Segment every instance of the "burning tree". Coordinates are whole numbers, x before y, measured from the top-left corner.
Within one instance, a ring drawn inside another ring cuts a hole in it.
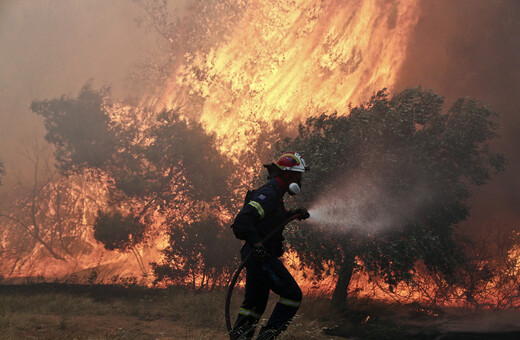
[[[87,238],[84,228],[87,221],[94,221],[85,210],[85,206],[91,202],[91,193],[85,177],[81,176],[72,176],[68,178],[59,175],[52,164],[51,156],[46,149],[34,145],[25,149],[25,156],[33,165],[32,182],[18,180],[4,194],[0,207],[0,226],[2,237],[2,242],[5,249],[3,254],[2,271],[9,276],[23,274],[28,275],[33,274],[32,269],[39,264],[34,262],[49,255],[55,260],[60,260],[59,266],[66,264],[73,268],[81,256],[90,251],[92,247]],[[51,273],[52,269],[47,266],[46,272]]]
[[[223,222],[218,220],[217,215],[213,213],[204,212],[192,222],[180,224],[170,230],[170,236],[171,243],[164,251],[164,258],[162,262],[153,264],[157,282],[182,285],[189,284],[193,290],[207,288],[211,289],[225,285],[229,279],[229,275],[236,266],[236,247],[230,246],[238,243]]]
[[[323,226],[305,227],[293,230],[288,236],[290,244],[298,253],[303,264],[313,269],[318,278],[331,268],[338,278],[332,298],[334,306],[344,308],[351,278],[355,271],[364,269],[375,278],[382,278],[392,290],[400,282],[413,283],[420,264],[446,282],[455,283],[457,270],[464,261],[464,255],[454,240],[454,230],[457,224],[468,217],[471,185],[482,185],[489,181],[493,171],[502,171],[505,161],[502,155],[490,151],[489,141],[497,136],[495,118],[496,114],[480,102],[466,98],[457,100],[447,112],[442,112],[444,101],[442,97],[420,88],[409,88],[391,97],[383,90],[374,95],[368,103],[352,109],[347,117],[334,114],[312,117],[299,127],[299,136],[284,141],[277,148],[299,150],[312,163],[313,169],[305,178],[306,193],[298,198],[308,204],[321,200],[330,205],[340,201],[339,212],[328,211],[333,218],[349,214],[348,218],[335,223],[336,232]]]
[[[218,221],[226,218],[226,202],[231,201],[232,192],[228,183],[232,169],[230,161],[219,153],[215,136],[206,132],[200,123],[186,120],[177,110],[167,110],[157,113],[123,105],[109,103],[109,90],[94,91],[87,83],[76,98],[63,98],[33,102],[32,107],[34,112],[43,116],[47,130],[46,139],[56,146],[56,158],[59,167],[64,175],[87,171],[97,176],[100,184],[107,186],[108,196],[106,206],[99,210],[94,226],[94,235],[107,249],[133,252],[145,276],[147,272],[137,247],[151,240],[156,241],[166,234],[172,245],[184,241],[182,229],[195,223],[201,211],[211,211],[216,225],[221,226]],[[194,255],[191,250],[181,255],[187,258]],[[212,233],[226,232],[223,227]],[[202,251],[196,256],[205,256]],[[211,230],[199,230],[203,233]]]

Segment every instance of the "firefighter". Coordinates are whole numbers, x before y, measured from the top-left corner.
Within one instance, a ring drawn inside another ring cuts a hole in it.
[[[293,152],[286,152],[273,163],[264,166],[268,169],[269,174],[267,183],[255,191],[248,193],[243,207],[236,217],[232,227],[236,236],[245,241],[241,254],[242,261],[253,251],[253,255],[246,265],[246,276],[245,297],[232,331],[235,338],[241,340],[252,339],[256,326],[266,307],[270,290],[281,296],[266,325],[262,327],[257,338],[262,340],[273,339],[279,334],[286,329],[299,307],[302,297],[301,289],[279,258],[284,253],[283,244],[284,238],[282,229],[262,245],[261,240],[282,224],[284,220],[295,214],[299,214],[299,220],[308,218],[309,214],[306,209],[302,208],[290,211],[285,209],[283,199],[286,192],[292,195],[299,194],[301,186],[302,174],[309,170],[300,154]]]

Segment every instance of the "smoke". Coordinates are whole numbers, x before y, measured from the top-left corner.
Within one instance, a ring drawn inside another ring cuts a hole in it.
[[[520,2],[513,0],[486,1],[482,0],[457,0],[421,1],[422,13],[407,49],[407,55],[399,74],[396,91],[408,86],[420,85],[425,88],[430,88],[441,95],[445,96],[448,104],[457,98],[467,96],[486,102],[490,107],[500,115],[501,136],[494,144],[512,161],[505,173],[500,175],[487,186],[472,189],[474,193],[471,203],[471,215],[467,223],[474,235],[478,229],[486,230],[492,225],[503,230],[518,228],[520,217],[520,155],[517,151],[520,147],[520,114],[518,116],[520,85],[520,40],[516,32],[520,32]]]
[[[136,83],[129,81],[128,76],[140,61],[155,50],[155,39],[153,34],[147,34],[137,27],[134,20],[142,13],[142,9],[130,0],[109,1],[95,0],[91,1],[15,0],[0,1],[0,159],[4,161],[5,169],[7,173],[6,182],[21,179],[12,177],[16,174],[17,178],[31,166],[23,156],[24,150],[36,144],[40,149],[45,143],[43,139],[44,129],[40,118],[29,110],[32,100],[60,97],[65,94],[74,96],[89,79],[94,79],[94,86],[111,85],[113,97],[138,96],[142,89],[132,87]]]
[[[321,196],[309,209],[310,217],[309,222],[323,226],[333,233],[343,233],[351,231],[366,233],[374,233],[404,226],[423,208],[428,204],[434,195],[432,190],[428,190],[424,184],[417,183],[404,195],[399,195],[395,192],[390,191],[369,175],[359,174],[346,181],[340,182],[330,191]]]
[[[510,331],[514,331],[518,332],[520,328],[520,316],[518,311],[506,310],[500,311],[482,311],[473,313],[463,317],[461,316],[455,319],[448,320],[440,327],[444,330],[450,332],[463,332],[463,331],[475,333],[482,332],[492,332],[499,333],[494,336],[500,336],[498,335]],[[508,338],[505,335],[504,338]]]

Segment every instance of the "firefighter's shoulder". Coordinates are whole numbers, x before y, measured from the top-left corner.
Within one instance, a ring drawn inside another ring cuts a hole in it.
[[[266,185],[265,185],[256,190],[252,198],[253,199],[260,203],[267,202],[273,200],[275,200],[277,195],[275,190],[272,186]]]

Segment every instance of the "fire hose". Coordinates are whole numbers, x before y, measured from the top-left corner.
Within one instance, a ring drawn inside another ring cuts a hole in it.
[[[226,298],[225,307],[226,326],[231,340],[237,340],[233,334],[232,335],[232,330],[229,309],[230,311],[230,305],[232,294],[233,289],[235,285],[242,270],[245,266],[251,257],[254,252],[250,252],[240,264],[234,274],[228,286]],[[261,240],[262,245],[263,244],[285,227],[290,222],[301,217],[301,214],[297,213],[289,217],[282,222],[282,224],[269,233],[266,237]]]

